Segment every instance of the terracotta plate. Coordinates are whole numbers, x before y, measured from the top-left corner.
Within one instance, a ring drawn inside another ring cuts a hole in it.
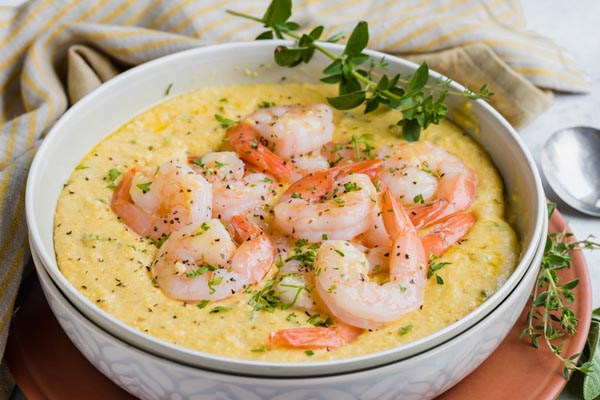
[[[134,399],[94,368],[72,344],[55,319],[44,297],[37,278],[32,276],[23,286],[17,302],[15,315],[12,322],[6,352],[6,359],[16,382],[29,400],[54,399],[118,399]],[[444,399],[505,399],[509,398],[526,400],[553,399],[560,393],[567,381],[562,376],[562,366],[546,348],[537,350],[524,340],[519,339],[520,332],[525,326],[525,309],[522,315],[507,337],[493,354],[473,373],[439,398]],[[588,321],[591,317],[591,293],[590,280],[583,255],[579,252],[573,252],[573,268],[561,271],[561,279],[566,282],[579,277],[581,284],[574,290],[577,299],[572,308],[581,321]],[[582,322],[578,327],[577,333],[569,338],[564,345],[565,355],[582,351],[589,328],[588,323]],[[566,221],[556,211],[549,224],[550,233],[566,229]]]

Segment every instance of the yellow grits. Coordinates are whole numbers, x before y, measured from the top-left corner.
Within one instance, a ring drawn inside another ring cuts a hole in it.
[[[171,99],[137,116],[101,142],[83,159],[66,184],[56,210],[54,240],[59,268],[69,281],[94,303],[120,320],[141,331],[172,343],[210,353],[236,358],[270,361],[310,361],[343,358],[384,350],[428,335],[458,320],[476,308],[504,282],[514,269],[518,255],[517,236],[504,218],[506,213],[501,180],[488,155],[468,136],[448,121],[428,128],[421,137],[445,148],[462,159],[477,175],[478,184],[475,200],[469,210],[478,218],[465,240],[446,251],[439,260],[452,263],[435,272],[444,282],[439,284],[435,276],[427,281],[424,306],[381,329],[366,332],[350,344],[332,350],[316,349],[311,356],[302,349],[268,348],[268,333],[281,329],[311,325],[303,310],[254,311],[248,303],[260,284],[222,301],[211,303],[202,308],[166,297],[153,282],[149,269],[157,250],[156,246],[125,227],[109,207],[113,192],[108,175],[109,170],[115,169],[123,173],[136,164],[158,165],[173,158],[186,163],[188,155],[198,155],[222,149],[225,130],[215,118],[215,113],[235,121],[252,112],[264,101],[285,104],[327,103],[325,97],[336,95],[332,85],[272,84],[237,87],[208,88]],[[386,144],[402,142],[396,129],[390,128],[400,117],[399,112],[383,109],[364,115],[362,109],[348,111],[334,111],[335,141],[348,141],[353,135],[374,134],[372,143],[378,148]],[[214,312],[217,306],[231,309]],[[273,265],[270,276],[278,269]]]

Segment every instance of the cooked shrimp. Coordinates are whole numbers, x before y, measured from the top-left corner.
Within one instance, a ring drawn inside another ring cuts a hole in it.
[[[418,232],[427,256],[439,256],[445,252],[448,248],[462,239],[468,232],[471,227],[476,221],[475,217],[471,214],[466,212],[457,212],[441,222],[432,226],[431,228]],[[392,243],[391,238],[383,224],[383,220],[379,206],[375,207],[379,214],[371,228],[363,234],[357,237],[357,242],[353,242],[354,246],[364,253],[368,260],[371,268],[368,272],[383,272],[388,270]],[[406,221],[400,221],[400,224],[406,224]]]
[[[419,141],[382,148],[378,153],[378,157],[384,160],[377,176],[402,204],[409,209],[412,221],[417,229],[426,226],[434,224],[456,212],[465,210],[469,207],[473,200],[476,188],[476,174],[457,157],[426,141]],[[414,205],[420,201],[425,205]]]
[[[278,279],[273,288],[279,293],[279,298],[282,302],[292,308],[309,311],[314,310],[316,305],[311,293],[314,288],[314,281],[312,272],[306,268],[302,267],[301,263],[296,260],[291,260],[285,262],[278,272]]]
[[[434,231],[421,238],[426,254],[429,255],[439,256],[452,245],[462,239],[467,233],[476,220],[472,214],[465,212],[459,212],[452,215],[438,225],[434,226],[433,230]]]
[[[310,174],[291,185],[274,208],[276,224],[280,229],[296,238],[306,239],[313,243],[321,241],[325,237],[332,239],[351,239],[367,230],[371,224],[369,217],[376,201],[377,194],[369,176],[364,173],[370,174],[374,172],[381,162],[377,160],[372,160],[345,166],[341,166]]]
[[[423,302],[427,268],[427,261],[422,243],[406,214],[396,202],[389,190],[381,195],[384,220],[388,232],[395,237],[389,264],[389,282],[380,285],[368,279],[368,261],[364,254],[347,241],[335,240],[324,241],[317,254],[315,265],[316,287],[320,297],[325,303],[334,317],[352,326],[368,329],[381,327],[386,323],[396,320],[403,315],[420,307]]]
[[[369,248],[375,248],[379,247],[390,248],[393,242],[389,235],[384,225],[383,216],[379,202],[374,205],[374,206],[370,216],[366,216],[371,222],[369,228],[357,238],[361,244]]]
[[[266,213],[265,206],[271,203],[277,192],[273,186],[274,180],[263,173],[254,173],[246,174],[244,163],[234,152],[210,152],[200,157],[189,157],[194,169],[203,175],[213,186],[213,217],[228,223],[234,215],[256,215],[257,219],[263,218]]]
[[[220,221],[213,219],[207,221],[192,228],[191,227],[175,232],[163,243],[152,265],[152,271],[157,278],[160,288],[171,298],[187,301],[216,300],[227,298],[248,286],[262,280],[269,270],[274,260],[274,248],[270,240],[260,228],[242,216],[234,216],[231,225],[235,233],[235,242]]]
[[[140,170],[134,167],[126,173],[113,194],[111,205],[113,210],[127,226],[140,235],[158,239],[189,225],[194,225],[210,218],[212,210],[212,190],[210,184],[200,175],[184,164],[168,161],[159,167]]]
[[[344,143],[336,142],[330,142],[321,147],[321,153],[329,162],[332,166],[341,165],[346,163],[355,162],[368,159],[372,159],[372,152],[376,149],[370,142],[373,136],[374,135],[366,133],[359,136],[353,135],[350,140]]]
[[[336,348],[352,342],[363,332],[363,330],[343,323],[338,320],[333,327],[305,327],[285,329],[270,333],[269,338],[269,342],[271,346],[286,346],[298,348]]]
[[[214,185],[213,194],[213,217],[214,217],[226,222],[230,220],[235,215],[252,215],[262,219],[268,212],[266,206],[270,204],[274,196],[277,192],[273,187],[273,179],[261,173],[253,173],[244,176],[242,179],[238,180],[227,181],[219,185]]]
[[[291,157],[289,163],[292,169],[292,177],[291,181],[294,182],[302,178],[310,173],[325,170],[330,168],[330,165],[326,158],[317,152],[312,152]]]
[[[292,170],[282,158],[271,151],[263,144],[260,141],[260,135],[254,126],[246,122],[241,122],[228,129],[227,134],[230,144],[241,158],[258,167],[264,172],[268,172],[280,179],[289,179],[292,175]]]
[[[279,156],[286,159],[318,150],[325,144],[331,141],[334,129],[333,118],[333,112],[329,106],[321,104],[313,105],[297,105],[272,107],[259,109],[246,117],[244,121],[251,121],[263,139],[266,146]]]
[[[218,183],[223,181],[238,180],[243,178],[245,171],[244,163],[237,155],[235,152],[225,151],[220,152],[213,152],[207,153],[200,157],[192,156],[188,158],[194,170],[202,175],[212,184]]]

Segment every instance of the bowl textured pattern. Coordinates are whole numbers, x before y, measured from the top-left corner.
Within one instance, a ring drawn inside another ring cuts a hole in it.
[[[503,318],[488,317],[461,335],[437,347],[419,355],[381,367],[359,372],[316,378],[276,379],[244,377],[215,372],[175,363],[142,351],[115,338],[92,323],[81,314],[66,300],[45,271],[34,249],[34,260],[45,295],[59,323],[73,343],[92,364],[117,384],[132,394],[143,399],[238,399],[242,400],[265,399],[399,399],[427,399],[435,397],[451,387],[479,366],[498,346],[519,316],[528,296],[511,296],[499,306],[495,313],[502,314]],[[538,270],[531,268],[520,284],[531,289]],[[536,256],[538,263],[543,250],[541,246]]]

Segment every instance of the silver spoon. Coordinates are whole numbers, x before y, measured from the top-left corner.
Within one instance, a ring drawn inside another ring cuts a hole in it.
[[[550,186],[561,199],[574,208],[584,213],[595,216],[600,216],[600,130],[589,127],[576,127],[565,129],[554,133],[544,146],[541,156],[541,163],[543,171]]]

